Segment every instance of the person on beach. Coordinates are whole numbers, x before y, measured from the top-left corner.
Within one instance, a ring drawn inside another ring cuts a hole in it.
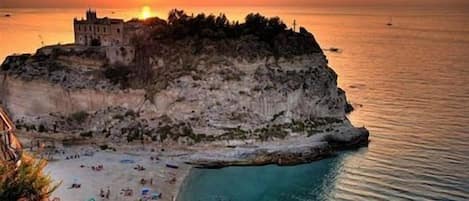
[[[109,199],[110,195],[110,187],[108,186],[106,194],[106,199]]]

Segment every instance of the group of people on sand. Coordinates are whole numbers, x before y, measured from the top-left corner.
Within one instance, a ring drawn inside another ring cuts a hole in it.
[[[123,194],[125,196],[133,196],[133,190],[129,188],[125,188],[127,189],[121,189],[121,196]]]
[[[161,159],[157,156],[152,156],[149,158],[153,161],[154,160],[158,161]]]
[[[142,185],[146,185],[148,181],[150,184],[151,185],[153,185],[153,178],[151,178],[148,180],[144,178],[141,178],[140,182]]]
[[[110,195],[111,191],[110,193],[110,189],[111,188],[107,187],[107,191],[105,193],[104,191],[101,187],[100,192],[100,197],[103,198],[109,199]]]
[[[91,165],[91,169],[94,171],[98,171],[98,172],[103,170],[104,168],[105,167],[101,164],[102,165],[92,166]],[[81,168],[85,168],[86,166],[82,164],[83,165],[80,165]]]
[[[93,166],[91,166],[91,169],[94,171],[100,171],[104,169],[104,167],[101,163],[101,165]]]
[[[76,154],[74,155],[68,156],[64,159],[68,160],[75,159],[79,159],[80,158],[80,154]]]
[[[142,166],[144,165],[140,165],[138,163],[136,167],[134,167],[134,170],[140,171],[144,171],[146,169]]]

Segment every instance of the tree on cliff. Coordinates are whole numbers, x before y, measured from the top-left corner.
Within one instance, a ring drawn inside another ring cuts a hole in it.
[[[43,175],[43,170],[47,163],[45,160],[39,160],[35,159],[30,156],[23,154],[21,164],[18,166],[9,163],[3,162],[0,165],[0,200],[11,201],[42,201],[47,200],[51,193],[58,188],[59,184],[54,185],[51,178],[47,175]]]

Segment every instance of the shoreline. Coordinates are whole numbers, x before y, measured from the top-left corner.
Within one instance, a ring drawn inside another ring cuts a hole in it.
[[[60,145],[65,139],[27,135],[21,135],[24,145],[34,144],[30,140],[43,139],[47,143],[55,145],[53,157],[60,160],[51,160],[45,169],[55,181],[63,181],[62,185],[50,198],[58,197],[64,200],[87,200],[95,197],[99,199],[99,189],[109,186],[113,196],[111,200],[124,201],[138,199],[139,190],[146,187],[163,195],[159,200],[178,201],[184,186],[189,182],[188,178],[193,168],[220,168],[230,166],[259,166],[271,164],[282,166],[310,163],[334,155],[335,151],[350,149],[367,146],[369,134],[365,128],[357,128],[346,125],[335,125],[337,130],[314,135],[310,137],[300,136],[290,137],[285,139],[265,142],[257,142],[250,144],[236,142],[218,142],[222,144],[201,143],[190,147],[172,143],[168,144],[148,144],[144,146],[136,144],[117,144],[106,142],[112,147],[118,147],[117,151],[113,149],[101,150],[99,145],[107,141],[99,138],[87,139],[91,141],[75,141],[76,145]],[[75,153],[85,153],[91,149],[93,156],[83,156],[78,159],[64,160],[67,155]],[[116,189],[120,190],[126,187],[133,190],[133,196],[123,197],[121,192],[116,194]],[[146,186],[139,183],[139,178],[154,178],[155,185]],[[81,190],[67,189],[76,180],[83,185]],[[104,165],[102,173],[90,170],[92,165]],[[140,172],[135,170],[135,165],[142,165],[146,170]],[[135,161],[131,164],[119,163],[126,159]],[[168,168],[166,164],[177,164],[177,169]],[[149,160],[152,157],[158,157],[158,161]],[[66,134],[58,134],[57,136],[66,137]],[[47,156],[47,151],[41,154]],[[64,150],[67,154],[61,154]]]
[[[181,178],[182,180],[181,184],[178,187],[176,191],[174,199],[171,201],[181,201],[180,198],[181,190],[183,190],[183,188],[187,185],[189,181],[188,179],[191,174],[192,171],[194,167],[190,166],[186,172],[186,174]]]

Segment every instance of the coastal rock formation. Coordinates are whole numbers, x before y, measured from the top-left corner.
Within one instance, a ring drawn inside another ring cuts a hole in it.
[[[230,147],[214,151],[203,151],[192,155],[185,159],[188,163],[196,166],[208,168],[216,168],[228,166],[238,166],[261,165],[271,164],[286,165],[292,165],[310,162],[333,155],[336,149],[346,149],[366,145],[369,134],[365,128],[355,129],[342,125],[337,127],[335,132],[326,132],[310,137],[300,137],[292,138],[276,142],[272,142],[260,143],[255,146],[248,146]]]
[[[211,28],[201,28],[209,17],[189,17],[177,12],[176,20],[170,17],[168,22],[156,19],[144,21],[151,29],[135,39],[135,60],[129,65],[111,64],[99,48],[76,45],[46,47],[32,55],[9,56],[1,66],[0,99],[15,119],[18,128],[48,133],[66,133],[77,134],[84,138],[101,137],[115,143],[130,143],[134,141],[194,145],[194,154],[186,158],[188,163],[209,166],[261,164],[275,163],[280,164],[291,164],[311,161],[325,156],[338,148],[359,145],[368,142],[368,131],[363,128],[354,128],[345,115],[351,110],[343,90],[337,87],[337,75],[328,65],[328,61],[312,35],[303,28],[298,33],[288,29],[276,18],[267,19],[259,15],[249,15],[244,24],[238,25],[225,22]],[[209,152],[202,151],[204,146],[218,147]],[[220,16],[215,19],[226,19]]]

